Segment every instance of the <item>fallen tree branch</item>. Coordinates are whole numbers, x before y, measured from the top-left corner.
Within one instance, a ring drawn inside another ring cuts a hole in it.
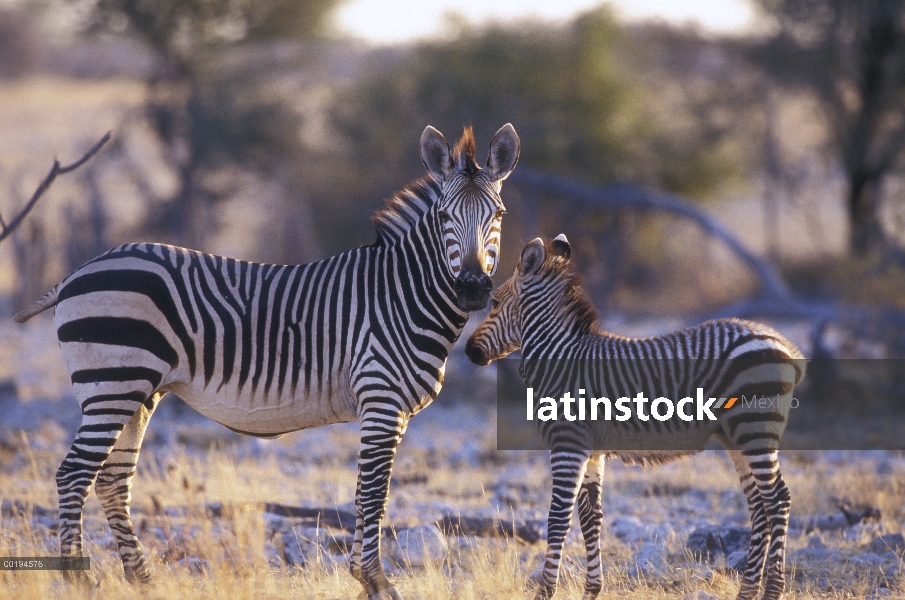
[[[518,519],[508,522],[500,518],[463,515],[446,512],[437,522],[437,526],[447,535],[466,535],[482,537],[513,537],[529,543],[535,543],[543,537],[543,521]],[[356,527],[356,514],[334,507],[298,507],[275,503],[266,503],[260,506],[267,513],[283,517],[303,519],[327,526],[354,532]],[[223,517],[227,510],[234,508],[220,503],[212,503],[205,506],[207,516],[215,518]],[[382,535],[394,536],[393,527],[381,527]]]
[[[324,525],[343,529],[354,532],[356,528],[356,515],[350,512],[341,510],[336,508],[316,507],[314,508],[296,507],[275,503],[266,503],[264,506],[264,512],[280,516],[313,519]]]
[[[534,543],[543,538],[542,521],[528,520],[517,520],[513,522],[507,522],[499,518],[460,515],[451,513],[447,513],[437,521],[438,528],[447,535],[459,535],[483,537],[504,537],[513,536],[527,543]]]
[[[58,160],[55,160],[52,169],[40,184],[30,199],[19,213],[8,223],[0,216],[0,243],[12,234],[59,175],[68,173],[77,169],[93,157],[111,138],[111,132],[108,132],[85,154],[78,160],[66,166],[61,166]]]

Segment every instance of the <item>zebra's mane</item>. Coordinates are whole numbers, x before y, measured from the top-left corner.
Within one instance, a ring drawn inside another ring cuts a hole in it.
[[[385,201],[384,207],[374,213],[371,218],[377,235],[377,239],[374,245],[391,245],[399,241],[407,231],[413,228],[441,196],[441,186],[432,176],[428,175],[414,181]]]
[[[463,134],[454,146],[452,154],[453,161],[457,168],[472,178],[479,169],[475,157],[476,148],[472,126],[466,126],[463,130]]]
[[[385,201],[384,207],[375,212],[371,218],[377,235],[376,245],[392,245],[403,237],[405,233],[415,226],[429,209],[440,197],[442,192],[440,183],[429,174],[414,181]],[[456,169],[470,176],[474,175],[479,169],[475,159],[475,144],[472,127],[468,125],[452,150],[452,158]]]
[[[582,288],[582,279],[572,266],[571,261],[565,260],[554,252],[552,241],[545,241],[546,256],[541,269],[554,273],[556,277],[565,283],[565,295],[566,301],[562,309],[571,317],[581,333],[600,333],[598,322],[598,314],[595,306]]]

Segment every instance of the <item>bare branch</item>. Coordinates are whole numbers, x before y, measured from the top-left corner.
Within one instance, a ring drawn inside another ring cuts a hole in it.
[[[75,162],[65,166],[61,166],[59,161],[55,160],[52,168],[48,174],[38,187],[30,199],[23,208],[8,224],[3,222],[0,232],[0,242],[13,233],[32,209],[37,202],[59,175],[68,173],[77,169],[94,156],[111,138],[111,132],[108,132],[85,154],[80,159]]]
[[[571,179],[533,170],[523,165],[509,177],[512,182],[524,184],[533,188],[564,195],[584,205],[598,207],[611,207],[624,206],[670,213],[693,221],[708,234],[722,242],[757,276],[764,294],[777,300],[788,301],[794,296],[780,273],[770,262],[755,255],[744,246],[739,239],[710,214],[679,196],[647,189],[633,184],[619,183],[602,188]]]

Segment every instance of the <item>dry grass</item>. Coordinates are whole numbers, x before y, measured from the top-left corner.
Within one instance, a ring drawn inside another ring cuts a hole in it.
[[[293,448],[290,436],[256,457],[236,446],[215,445],[203,452],[187,448],[154,447],[143,454],[134,490],[134,519],[154,572],[155,582],[141,590],[145,598],[354,598],[361,592],[340,558],[323,557],[322,561],[301,568],[269,563],[265,549],[269,542],[264,516],[249,503],[269,501],[322,506],[351,501],[355,476],[354,462],[341,453],[313,453],[311,460],[291,460],[277,451]],[[523,482],[526,489],[538,491],[510,508],[519,517],[544,514],[550,480],[544,454],[484,451],[479,465],[457,464],[416,444],[401,450],[396,476],[428,473],[427,483],[394,485],[387,520],[398,527],[431,520],[431,502],[487,510],[498,482]],[[421,569],[398,569],[392,577],[405,598],[524,598],[532,595],[526,584],[528,574],[540,563],[544,545],[478,538],[450,538],[450,554],[444,562]],[[716,522],[745,508],[730,462],[718,452],[710,452],[660,468],[642,470],[613,464],[606,475],[604,505],[608,523],[628,503],[650,523],[668,523],[683,511],[683,496],[690,488],[720,510],[709,517]],[[794,500],[793,515],[832,511],[832,495],[882,506],[889,530],[897,530],[905,487],[900,476],[879,477],[864,464],[831,465],[816,453],[788,454],[785,469]],[[136,592],[124,579],[119,560],[97,499],[92,494],[86,507],[85,532],[96,587],[86,591],[66,585],[58,572],[0,572],[0,585],[4,598],[126,597]],[[683,538],[670,542],[674,574],[668,578],[632,579],[627,573],[633,549],[604,532],[607,598],[673,599],[700,588],[722,597],[732,597],[737,589],[737,578],[715,565],[698,564],[682,553]],[[57,501],[53,475],[65,449],[65,435],[58,427],[48,426],[19,440],[21,451],[0,470],[0,487],[5,497],[52,508]],[[791,599],[864,597],[878,585],[891,585],[876,573],[861,573],[844,563],[825,565],[845,586],[817,588],[817,567],[802,568],[790,563]],[[25,518],[0,520],[0,556],[56,555],[56,534]],[[567,552],[574,567],[565,570],[558,598],[581,597],[583,546],[573,532]],[[354,448],[354,430],[339,428],[324,434],[337,447]],[[166,562],[182,555],[207,561],[207,569],[200,573]],[[215,501],[239,507],[216,519],[205,516],[204,505]],[[709,568],[717,573],[712,583],[695,582],[694,576]],[[847,556],[858,553],[855,542],[833,541]],[[792,538],[790,550],[805,546],[805,538]],[[155,513],[154,502],[169,510],[169,517]],[[153,535],[155,530],[165,530],[166,536]]]

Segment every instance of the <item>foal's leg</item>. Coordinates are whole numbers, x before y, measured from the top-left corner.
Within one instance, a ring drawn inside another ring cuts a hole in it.
[[[602,574],[600,536],[603,516],[602,509],[602,481],[604,470],[604,457],[599,455],[589,458],[577,499],[577,509],[580,525],[585,542],[587,553],[587,576],[583,600],[592,600],[597,597],[602,588]]]
[[[552,499],[548,519],[547,550],[543,570],[535,600],[548,599],[554,595],[558,579],[562,550],[571,520],[571,515],[575,504],[577,493],[585,474],[590,452],[564,451],[552,450],[551,455],[551,463],[553,483]]]

